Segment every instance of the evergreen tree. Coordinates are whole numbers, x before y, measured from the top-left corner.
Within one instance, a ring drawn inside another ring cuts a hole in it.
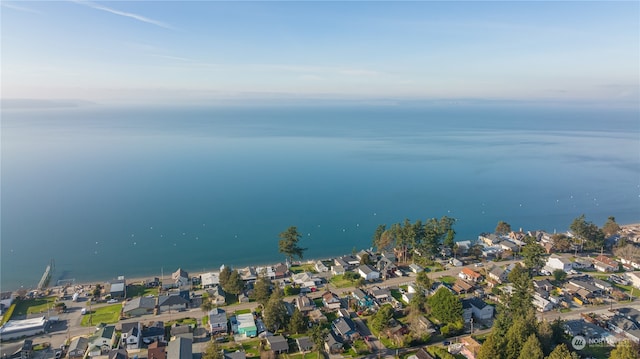
[[[432,281],[430,277],[428,276],[427,272],[422,271],[417,274],[415,282],[418,287],[418,291],[425,290],[430,290],[432,286]]]
[[[611,216],[610,216],[603,226],[602,230],[607,237],[613,236],[619,232],[621,228],[620,227],[615,221],[615,217]]]
[[[609,359],[640,359],[640,345],[635,344],[628,340],[625,340],[618,343],[615,348],[611,351]]]
[[[373,329],[379,333],[385,329],[389,327],[389,323],[393,317],[394,309],[390,304],[386,304],[379,308],[377,313],[373,316],[371,324]]]
[[[513,322],[506,335],[506,345],[504,354],[506,359],[518,359],[519,356],[525,342],[530,335],[534,334],[531,326],[526,323],[524,317],[517,317]]]
[[[234,269],[231,272],[223,287],[224,291],[235,295],[239,295],[244,289],[244,283],[238,271]]]
[[[511,232],[511,227],[509,223],[503,221],[499,221],[496,227],[495,232],[498,235],[505,235]]]
[[[386,224],[382,224],[377,226],[373,236],[373,243],[372,241],[373,246],[377,248],[380,251],[385,250],[387,246],[382,246],[383,243],[381,241],[383,233],[386,231]]]
[[[324,351],[324,344],[326,339],[329,334],[329,330],[322,327],[322,326],[317,324],[312,326],[310,330],[310,338],[314,343],[318,352],[318,358],[320,357],[320,353]]]
[[[226,266],[224,266],[224,268],[220,271],[219,276],[219,284],[223,289],[225,288],[230,275],[232,271],[230,267]]]
[[[435,318],[444,323],[454,323],[463,320],[463,312],[462,303],[458,297],[457,297],[446,288],[441,288],[427,300],[432,314]]]
[[[543,267],[545,263],[544,255],[546,253],[543,247],[537,243],[533,237],[528,237],[525,239],[526,243],[522,248],[521,254],[524,260],[525,266],[531,271],[536,271]]]
[[[280,233],[279,237],[281,238],[279,241],[279,252],[284,254],[288,259],[290,263],[295,258],[303,259],[303,254],[306,249],[299,246],[298,243],[302,236],[300,234],[295,226],[291,226],[286,230]]]
[[[306,330],[307,326],[307,318],[302,314],[298,308],[295,308],[295,309],[289,321],[289,330],[297,334],[303,333]]]
[[[509,311],[515,316],[525,316],[528,311],[530,310],[531,306],[533,287],[533,283],[529,271],[524,268],[519,264],[517,264],[508,275],[509,280],[513,286],[513,291],[507,300]]]
[[[573,359],[571,354],[566,345],[563,343],[555,347],[555,348],[550,354],[547,358],[548,359]]]
[[[263,312],[263,321],[267,329],[268,329],[274,332],[276,331],[287,323],[287,311],[280,292],[277,290],[273,292],[266,305]]]
[[[270,296],[271,292],[271,284],[272,286],[271,280],[264,275],[265,274],[260,274],[255,282],[252,294],[252,299],[259,303],[264,307],[268,300]]]
[[[479,359],[499,359],[503,358],[503,353],[498,340],[496,340],[496,335],[490,334],[482,345],[480,349],[476,358]]]
[[[552,346],[557,344],[553,342],[553,335],[554,337],[553,329],[551,325],[548,321],[544,320],[539,322],[538,326],[537,331],[538,338],[541,344],[542,349],[545,356],[550,354]]]
[[[535,334],[531,334],[523,345],[519,355],[518,359],[544,359],[544,355],[541,344]]]

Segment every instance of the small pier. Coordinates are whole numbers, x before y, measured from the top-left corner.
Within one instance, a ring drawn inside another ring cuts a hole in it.
[[[37,290],[43,290],[47,288],[51,279],[52,274],[55,267],[54,261],[53,258],[48,266],[46,267],[42,277],[38,284]]]

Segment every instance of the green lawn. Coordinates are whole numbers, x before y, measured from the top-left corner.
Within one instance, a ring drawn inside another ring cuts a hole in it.
[[[603,346],[589,346],[584,349],[577,352],[583,356],[581,357],[593,357],[597,359],[605,359],[609,358],[610,354],[610,352],[614,349],[613,347]]]
[[[311,263],[306,263],[308,264],[294,265],[290,267],[290,271],[295,274],[305,272],[318,273],[315,269],[315,265]]]
[[[248,356],[254,356],[259,357],[260,355],[260,339],[256,339],[254,340],[246,341],[242,342],[242,347],[247,355]]]
[[[208,324],[208,315],[205,315],[202,319],[202,324],[205,328]]]
[[[147,287],[143,285],[128,285],[127,288],[127,298],[134,298],[136,297],[152,295],[157,296],[158,294],[158,288],[156,287]]]
[[[87,312],[87,314],[82,317],[81,326],[91,326],[96,325],[100,323],[104,323],[109,324],[118,322],[122,308],[122,304],[116,304],[98,308],[93,310],[92,313]]]
[[[338,288],[342,288],[354,286],[354,282],[350,280],[346,279],[345,279],[343,275],[336,275],[332,277],[331,276],[330,283],[333,285]]]
[[[395,289],[391,289],[390,291],[393,298],[394,298],[400,302],[404,304],[408,304],[402,299],[402,295],[399,290]]]
[[[306,353],[303,355],[302,353],[290,354],[287,355],[286,358],[291,359],[318,359],[318,353],[317,351],[313,351],[311,352]],[[322,358],[322,356],[319,357]]]
[[[363,339],[359,339],[352,342],[352,348],[355,353],[355,355],[361,355],[370,353],[369,348]]]
[[[34,299],[20,300],[16,301],[16,306],[13,313],[12,317],[15,318],[23,316],[30,314],[47,313],[47,310],[50,304],[51,310],[55,311],[53,307],[56,301],[57,297],[52,297],[40,298]]]
[[[242,314],[250,314],[251,312],[251,310],[249,309],[242,309],[244,310],[239,310],[235,311],[236,316],[237,315]]]
[[[187,318],[183,318],[171,321],[165,322],[165,327],[170,327],[174,324],[177,324],[185,326],[188,325],[196,326],[197,324],[197,319],[188,317]]]

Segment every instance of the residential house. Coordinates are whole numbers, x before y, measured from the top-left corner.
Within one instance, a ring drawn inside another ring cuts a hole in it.
[[[315,304],[310,298],[305,295],[299,295],[299,296],[295,298],[292,302],[297,309],[304,314],[305,314],[315,309]]]
[[[604,255],[600,255],[593,259],[593,265],[596,270],[600,272],[612,272],[617,271],[619,267],[618,262]]]
[[[431,321],[427,318],[425,316],[421,315],[422,316],[419,316],[416,322],[417,328],[425,332],[430,334],[434,334],[436,332],[435,327]]]
[[[334,275],[343,275],[345,272],[345,267],[344,267],[341,265],[333,265],[331,268],[331,273]]]
[[[468,300],[462,300],[463,316],[463,321],[466,323],[470,323],[472,319],[473,315],[473,310],[471,304]]]
[[[161,312],[170,311],[177,311],[186,310],[188,306],[189,302],[178,294],[171,294],[169,295],[162,295],[158,297],[158,307]]]
[[[248,267],[238,269],[238,272],[243,281],[248,282],[255,281],[257,278],[257,273],[256,268],[252,266],[248,266]]]
[[[170,341],[167,348],[167,359],[192,359],[193,355],[192,348],[193,340],[183,337],[177,337]]]
[[[275,278],[273,279],[280,279],[285,277],[288,276],[289,272],[289,269],[287,265],[282,263],[280,263],[275,266],[274,265]]]
[[[116,329],[114,325],[108,325],[102,327],[96,331],[95,335],[90,338],[90,347],[97,348],[98,352],[93,351],[93,356],[102,354],[106,354],[114,345],[116,341]]]
[[[325,340],[325,350],[331,354],[337,354],[342,352],[343,350],[343,344],[339,336],[335,334],[333,330],[328,333],[329,334]]]
[[[228,329],[226,311],[219,308],[215,308],[208,312],[208,318],[209,334],[213,335],[221,333],[227,333]]]
[[[375,266],[375,269],[379,272],[381,277],[385,279],[392,277],[395,273],[397,269],[397,267],[394,261],[386,257],[381,257],[378,261]]]
[[[640,270],[640,260],[629,259],[625,258],[620,258],[620,262],[625,265],[627,265],[636,270]]]
[[[364,293],[361,289],[357,288],[352,292],[352,297],[356,300],[358,301],[359,306],[364,307],[371,307],[375,304],[374,303],[373,299],[368,295]]]
[[[518,253],[520,248],[517,244],[508,240],[507,240],[500,242],[499,245],[503,251],[509,252],[512,254]]]
[[[630,281],[632,286],[636,288],[640,289],[640,272],[629,272],[625,273],[625,278]]]
[[[298,284],[302,288],[315,288],[321,284],[322,284],[322,280],[317,276],[311,273],[307,272],[303,272],[292,275],[291,279],[294,283]]]
[[[125,303],[123,310],[123,315],[130,317],[134,317],[153,313],[156,306],[156,297],[136,297]]]
[[[501,242],[501,239],[495,234],[491,233],[491,234],[484,233],[480,235],[479,234],[478,240],[484,243],[488,246],[492,246],[496,245]]]
[[[607,323],[608,328],[618,334],[625,335],[629,339],[637,343],[640,343],[640,327],[633,321],[621,315],[615,315],[611,317]]]
[[[541,312],[546,312],[552,310],[554,306],[552,302],[542,296],[538,293],[534,293],[533,297],[532,298],[532,303],[537,310]]]
[[[397,262],[397,258],[394,252],[392,251],[385,250],[381,252],[381,257],[388,259],[394,263]]]
[[[324,307],[333,310],[339,309],[341,306],[341,302],[338,296],[330,291],[326,291],[322,296],[322,300]]]
[[[246,359],[246,352],[238,350],[239,351],[231,352],[224,352],[224,358],[222,359]]]
[[[165,342],[165,335],[164,322],[160,321],[156,321],[151,323],[147,326],[143,327],[142,332],[142,337],[143,341],[160,341]]]
[[[346,255],[341,257],[342,261],[346,263],[347,265],[346,264],[345,268],[348,269],[354,268],[360,265],[360,261],[356,256],[352,255]]]
[[[368,257],[370,261],[374,259],[373,257],[374,257],[372,253],[366,250],[361,250],[355,255],[359,262],[360,264],[364,258]]]
[[[451,288],[455,293],[460,294],[465,294],[470,292],[473,291],[473,285],[459,278],[455,281],[455,282]]]
[[[328,321],[327,317],[325,316],[321,310],[316,308],[308,313],[308,317],[310,322],[315,323],[323,323]]]
[[[216,285],[207,290],[206,291],[209,297],[213,304],[220,306],[222,306],[226,304],[226,293],[222,288],[220,285]]]
[[[111,349],[108,353],[107,355],[107,359],[128,359],[128,354],[127,350],[123,349]]]
[[[488,320],[492,318],[494,313],[494,307],[488,304],[481,299],[477,297],[473,297],[464,300],[468,301],[471,306],[473,317],[479,320]]]
[[[417,274],[418,273],[424,271],[424,269],[420,266],[416,264],[413,263],[409,265],[409,267],[412,272]]]
[[[589,269],[593,268],[593,263],[590,259],[586,258],[579,257],[574,260],[573,265],[573,269],[583,270],[585,269]]]
[[[111,282],[110,285],[110,289],[109,293],[111,297],[112,298],[117,299],[121,299],[126,297],[126,282],[123,276],[119,276],[117,280]]]
[[[583,319],[565,320],[563,327],[565,333],[572,337],[579,335],[585,337],[589,343],[598,343],[605,342],[611,346],[615,345],[618,340],[609,332],[597,325],[587,322]]]
[[[415,354],[408,357],[407,359],[434,359],[424,348],[420,348]]]
[[[507,274],[505,270],[500,267],[496,266],[489,271],[488,276],[491,279],[501,284],[507,280]]]
[[[481,250],[482,257],[488,259],[496,258],[500,258],[502,255],[503,251],[501,247],[497,245],[493,245],[495,246],[484,246]]]
[[[122,345],[127,349],[139,349],[142,341],[142,328],[140,322],[133,322],[129,323],[122,323],[121,330],[121,337]]]
[[[391,294],[391,291],[387,288],[381,288],[377,286],[376,286],[369,288],[368,293],[371,297],[375,299],[379,304],[385,303],[392,300],[393,298]]]
[[[173,287],[177,287],[178,288],[190,286],[189,276],[187,272],[180,268],[173,273],[172,274]]]
[[[348,341],[359,336],[355,325],[351,319],[343,317],[339,317],[332,323],[332,327],[334,332],[342,337],[342,339]]]
[[[573,263],[569,259],[553,254],[548,258],[545,268],[551,273],[555,270],[562,270],[567,273],[573,269]]]
[[[361,277],[368,281],[371,281],[380,279],[380,273],[374,269],[374,268],[369,265],[360,265],[357,270]]]
[[[211,288],[217,286],[219,286],[219,273],[217,272],[208,272],[210,273],[205,273],[200,275],[202,288],[206,289],[207,288]]]
[[[344,268],[346,270],[350,268],[350,265],[341,257],[336,257],[338,258],[334,258],[334,265],[337,266]]]
[[[29,339],[25,339],[22,344],[20,351],[20,355],[19,358],[22,359],[29,359],[32,357],[33,351],[33,341]],[[15,354],[12,358],[16,358]],[[6,359],[6,354],[4,356]]]
[[[410,303],[412,299],[416,294],[415,292],[411,293],[407,292],[403,292],[401,297],[404,302],[409,303]]]
[[[253,315],[249,313],[245,314],[240,314],[236,316],[237,326],[237,330],[238,334],[242,334],[246,337],[253,337],[257,336],[257,327]]]
[[[277,354],[288,353],[289,349],[288,341],[282,335],[278,335],[276,336],[267,336],[266,339],[268,343],[270,348],[273,352]]]
[[[464,265],[464,263],[460,260],[455,258],[451,258],[449,261],[449,263],[455,267],[460,267]]]
[[[15,297],[14,293],[10,291],[0,292],[0,313],[4,313],[4,311],[8,309],[11,305],[12,304]]]
[[[541,280],[534,280],[533,282],[534,288],[538,289],[538,288],[543,290],[547,292],[551,292],[552,291],[554,287],[552,283],[547,279],[543,279]]]
[[[316,261],[314,266],[317,272],[321,273],[328,272],[329,270],[329,268],[321,261]]]
[[[167,355],[166,350],[166,344],[162,342],[158,341],[156,341],[148,345],[148,350],[147,355],[148,359],[166,359]]]
[[[460,353],[463,356],[468,359],[475,359],[479,352],[481,347],[480,343],[470,336],[459,339],[462,346]]]
[[[466,281],[476,283],[480,281],[482,277],[481,273],[476,272],[469,268],[463,268],[461,272],[460,272],[458,276],[462,279]]]
[[[404,340],[404,336],[409,333],[409,328],[401,323],[396,322],[395,325],[391,326],[386,329],[386,334],[388,338],[394,341],[396,345],[402,345],[402,344]]]
[[[313,341],[310,338],[306,336],[305,337],[301,337],[296,339],[296,343],[298,347],[301,352],[310,351],[313,349],[314,345]]]
[[[69,359],[83,359],[88,348],[89,343],[89,339],[85,337],[75,337],[69,345],[67,354]]]
[[[189,338],[193,340],[193,328],[189,325],[181,325],[176,323],[171,326],[170,331],[171,338],[182,337]]]

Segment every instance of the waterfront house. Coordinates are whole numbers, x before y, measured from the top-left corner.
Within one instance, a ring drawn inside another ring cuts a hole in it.
[[[280,263],[273,267],[275,274],[275,279],[280,279],[286,277],[289,273],[289,269],[287,265],[282,263]]]
[[[112,298],[117,299],[121,299],[126,297],[126,282],[123,276],[119,276],[117,280],[110,282],[110,289],[109,293],[111,297]]]
[[[289,349],[288,341],[282,335],[279,335],[275,336],[267,336],[266,339],[269,346],[272,351],[277,354],[288,353]]]
[[[208,312],[208,325],[209,333],[213,335],[221,333],[226,333],[228,330],[227,322],[227,318],[225,310],[219,308],[215,308]]]
[[[361,277],[368,281],[378,280],[380,277],[380,273],[374,269],[374,268],[369,265],[360,265],[357,270]]]
[[[156,297],[137,297],[125,303],[123,309],[123,313],[125,316],[132,317],[144,315],[153,313],[156,306]]]
[[[321,261],[316,261],[314,266],[317,272],[321,273],[328,272],[329,270],[329,268]]]
[[[338,258],[334,258],[334,265],[344,268],[346,270],[348,270],[350,267],[349,263],[348,263],[341,257],[336,257]]]
[[[210,273],[205,273],[200,275],[201,281],[202,289],[211,288],[219,285],[219,273],[217,272],[208,272]]]
[[[121,328],[121,337],[122,345],[127,349],[136,349],[140,348],[142,332],[141,324],[138,322],[132,322],[130,323],[122,323]]]
[[[192,348],[193,340],[183,337],[177,337],[170,341],[167,348],[167,359],[192,359],[193,355]]]
[[[190,286],[189,276],[187,272],[179,268],[172,275],[173,286],[179,288],[187,286]]]
[[[348,265],[344,267],[346,268],[354,268],[360,265],[360,261],[356,256],[352,255],[345,255],[340,258]]]
[[[248,282],[255,281],[257,278],[257,273],[256,268],[252,266],[249,266],[244,268],[238,269],[238,272],[240,276],[243,281]]]
[[[496,245],[501,242],[501,240],[497,235],[492,233],[493,234],[482,233],[484,234],[479,235],[478,240],[482,242],[488,246],[492,246]]]

